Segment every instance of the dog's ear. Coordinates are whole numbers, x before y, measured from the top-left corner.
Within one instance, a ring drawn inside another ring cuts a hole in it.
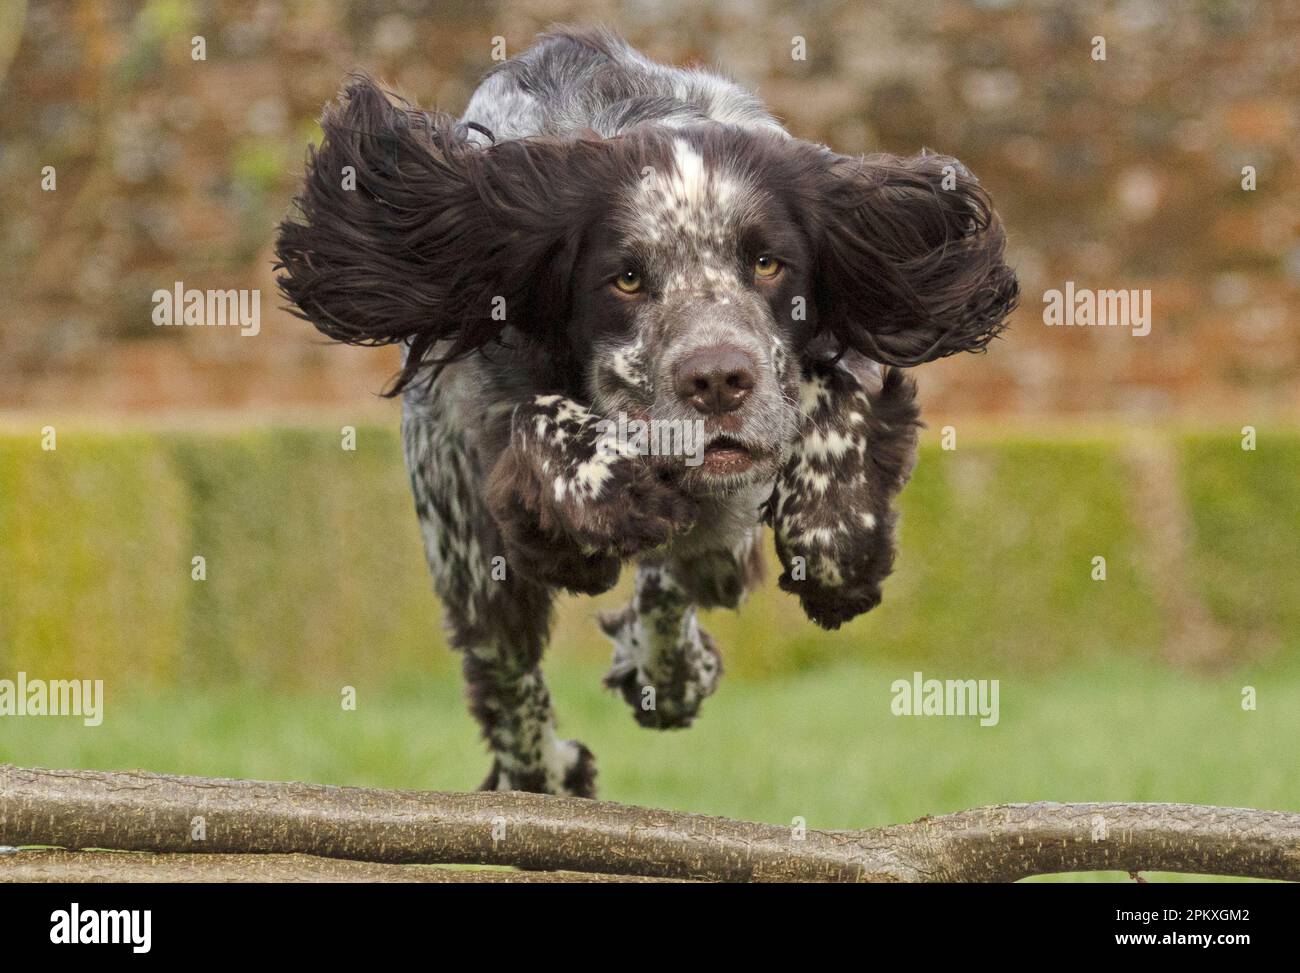
[[[823,153],[816,212],[819,250],[815,296],[820,326],[846,346],[885,364],[911,366],[962,351],[980,351],[1003,329],[1006,317],[1015,308],[1019,291],[1015,274],[1003,261],[1005,235],[988,195],[958,160],[933,154],[906,158],[885,155],[851,158]]]
[[[576,246],[574,228],[591,204],[592,172],[574,173],[569,154],[584,151],[587,170],[599,161],[589,143],[579,150],[553,141],[529,140],[487,146],[471,142],[470,131],[446,114],[420,112],[365,78],[356,78],[322,116],[323,143],[309,154],[303,187],[295,202],[298,212],[281,224],[276,249],[279,286],[297,313],[331,338],[352,344],[373,345],[410,341],[405,367],[391,393],[402,390],[427,364],[453,360],[498,338],[508,325],[525,335],[553,319],[554,303],[566,299],[569,276],[556,264],[565,251]]]

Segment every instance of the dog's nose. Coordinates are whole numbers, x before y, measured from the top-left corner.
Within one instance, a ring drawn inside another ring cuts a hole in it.
[[[719,414],[733,411],[739,408],[754,386],[756,365],[753,358],[741,349],[726,344],[698,350],[688,355],[677,365],[675,372],[675,387],[680,398],[691,403],[696,410],[704,414]]]

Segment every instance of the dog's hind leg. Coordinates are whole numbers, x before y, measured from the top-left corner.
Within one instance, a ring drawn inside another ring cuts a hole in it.
[[[428,562],[443,605],[453,646],[462,652],[470,709],[480,725],[493,757],[492,769],[480,789],[517,790],[594,797],[596,769],[593,756],[581,742],[559,739],[552,704],[540,665],[550,626],[552,589],[528,579],[507,566],[501,538],[482,500],[477,463],[460,434],[414,410],[408,410],[403,422],[404,447]]]
[[[493,765],[480,790],[517,790],[586,797],[595,797],[595,762],[592,753],[578,741],[559,739],[551,699],[536,655],[523,644],[505,637],[465,646],[463,665],[471,711],[482,727],[493,756]]]
[[[721,550],[689,558],[644,560],[638,567],[632,600],[622,610],[601,616],[601,627],[614,643],[613,661],[604,683],[619,690],[632,708],[634,717],[641,726],[667,730],[691,725],[704,699],[714,692],[722,671],[721,657],[710,635],[698,624],[697,607],[735,607],[762,573],[757,528],[733,551]]]

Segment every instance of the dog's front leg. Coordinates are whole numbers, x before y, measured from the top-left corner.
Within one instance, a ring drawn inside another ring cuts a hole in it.
[[[781,473],[767,508],[784,571],[779,580],[780,588],[797,595],[808,618],[830,630],[879,604],[881,583],[892,569],[894,554],[893,530],[896,517],[890,504],[909,477],[915,456],[918,420],[914,383],[894,368],[877,371],[873,363],[850,358],[838,363],[817,362],[806,366],[800,388],[804,429]]]
[[[559,395],[539,395],[515,407],[511,418],[510,439],[492,469],[487,490],[488,504],[503,537],[511,565],[535,580],[581,593],[600,593],[617,582],[620,560],[660,546],[692,524],[696,506],[678,487],[613,435],[604,421],[581,403]]]

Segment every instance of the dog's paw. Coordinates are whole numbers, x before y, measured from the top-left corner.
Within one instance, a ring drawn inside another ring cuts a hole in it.
[[[848,621],[875,608],[882,599],[880,584],[870,582],[856,586],[826,587],[814,581],[793,579],[788,570],[777,581],[781,589],[797,596],[804,612],[811,621],[824,629],[835,630]]]
[[[596,785],[597,769],[594,755],[586,746],[575,740],[561,741],[561,747],[566,754],[558,794],[591,799],[596,798]]]
[[[515,417],[516,433],[488,477],[487,504],[508,546],[518,549],[522,569],[574,590],[590,593],[606,590],[617,577],[611,563],[659,547],[694,524],[697,506],[671,475],[609,436],[599,420],[582,406],[560,397],[542,396]]]
[[[628,646],[634,635],[629,627],[636,625],[635,614],[625,611],[603,614],[600,620],[601,629],[616,642],[614,662],[603,680],[605,687],[618,691],[630,707],[635,721],[642,727],[661,730],[686,728],[692,725],[705,699],[715,692],[722,673],[722,661],[713,639],[701,629],[696,628],[697,642],[679,647],[660,673],[648,673],[628,656]]]
[[[507,771],[501,765],[500,758],[495,758],[488,775],[479,787],[479,791],[518,791],[595,799],[597,770],[594,755],[585,745],[575,740],[557,740],[552,763],[542,767]]]
[[[662,730],[689,728],[698,715],[704,699],[712,690],[703,688],[680,695],[673,695],[673,687],[653,687],[646,675],[638,669],[624,672],[613,667],[603,681],[608,688],[617,690],[628,704],[636,723],[643,728]]]
[[[622,563],[617,556],[582,552],[573,542],[544,533],[531,516],[497,518],[505,543],[508,562],[523,575],[545,585],[559,587],[575,594],[595,595],[608,591],[617,583]]]
[[[790,528],[799,522],[794,517],[778,525],[775,541],[778,555],[784,569],[777,582],[781,589],[797,596],[806,615],[816,624],[827,629],[834,629],[877,606],[882,598],[881,585],[892,569],[894,559],[893,514],[886,510],[879,517],[865,516],[856,520],[830,521],[816,529],[791,533]]]
[[[606,464],[601,486],[595,495],[573,494],[556,515],[564,520],[565,530],[581,549],[605,555],[626,558],[662,546],[674,536],[689,530],[697,517],[697,505],[670,477],[638,457],[615,457]]]

